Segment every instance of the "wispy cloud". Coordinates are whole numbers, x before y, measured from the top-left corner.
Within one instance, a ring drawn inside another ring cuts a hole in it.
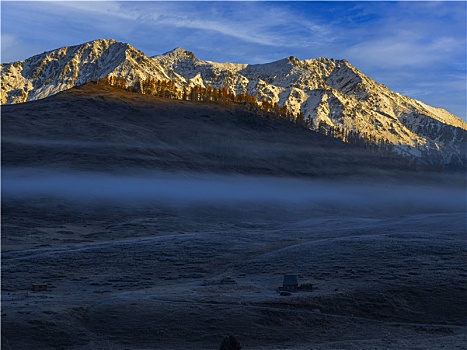
[[[199,30],[203,37],[215,34],[224,36],[247,43],[276,47],[298,47],[310,44],[310,38],[328,31],[326,27],[314,23],[285,8],[276,6],[272,4],[265,5],[261,3],[253,2],[242,3],[240,8],[239,4],[225,3],[209,3],[210,8],[206,10],[204,3],[181,3],[174,2],[161,5],[159,3],[128,5],[130,12],[141,21],[148,25],[155,27],[169,27],[182,28],[188,30]],[[301,26],[302,30],[296,30]]]
[[[38,40],[26,40],[23,38],[11,33],[2,31],[1,36],[1,63],[13,62],[27,58],[50,49],[56,48],[57,47],[52,45],[48,48],[44,48],[43,43]]]
[[[140,48],[145,52],[151,38],[154,47],[148,49],[157,50],[157,44],[163,47],[159,52],[189,43],[196,46],[211,42],[221,42],[228,52],[233,47],[255,45],[258,52],[266,47],[266,56],[270,57],[272,52],[277,51],[278,55],[287,50],[292,54],[306,47],[320,47],[330,39],[330,30],[325,24],[316,22],[282,3],[244,2],[240,3],[208,2],[153,2],[147,1],[135,2],[103,1],[99,2],[85,1],[62,1],[58,2],[34,2],[31,7],[25,3],[8,3],[6,7],[7,12],[12,12],[15,18],[14,23],[6,18],[7,23],[6,27],[15,27],[20,36],[32,38],[37,35],[42,35],[45,43],[52,33],[46,33],[45,22],[52,27],[62,27],[59,31],[53,32],[54,40],[66,42],[70,37],[88,39],[112,36],[118,40],[131,40],[134,45],[143,44]],[[33,23],[39,26],[37,31],[32,30]],[[79,27],[80,33],[75,32]],[[277,55],[276,59],[283,58]]]
[[[435,62],[457,60],[465,62],[465,4],[447,3],[442,4],[428,5],[424,2],[404,3],[382,2],[384,3],[360,3],[346,13],[354,20],[348,24],[342,25],[335,22],[334,26],[337,31],[344,31],[341,50],[345,57],[361,64],[377,66],[384,68],[399,68],[407,66],[431,64]],[[464,18],[457,20],[457,12],[464,12]]]
[[[463,45],[463,41],[450,37],[433,38],[429,43],[424,39],[410,38],[410,36],[402,32],[397,35],[393,36],[380,37],[367,41],[355,44],[343,51],[344,55],[349,59],[360,63],[364,63],[369,66],[377,66],[384,69],[391,68],[398,68],[414,66],[427,65],[437,62],[444,61],[449,57],[452,52]],[[402,36],[406,40],[401,40]]]

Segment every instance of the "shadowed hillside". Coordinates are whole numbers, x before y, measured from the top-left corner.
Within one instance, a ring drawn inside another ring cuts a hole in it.
[[[191,102],[170,100],[128,92],[109,86],[90,83],[45,99],[22,104],[2,106],[2,166],[7,167],[33,167],[42,166],[69,169],[108,171],[123,171],[136,168],[141,170],[186,171],[316,177],[332,175],[366,175],[391,171],[404,170],[404,165],[399,161],[388,159],[290,123],[258,116],[238,106],[223,107]]]

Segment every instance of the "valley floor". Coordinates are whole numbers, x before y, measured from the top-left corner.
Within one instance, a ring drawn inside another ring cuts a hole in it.
[[[130,204],[123,201],[101,202],[45,196],[25,197],[3,194],[2,206],[2,349],[217,349],[225,335],[233,334],[245,349],[461,349],[467,344],[467,257],[465,208],[447,208],[434,197],[428,210],[395,200],[389,205],[378,207],[374,201],[358,206],[339,197],[340,205],[328,203],[318,205],[313,201],[283,204],[278,201],[262,201],[164,203],[156,200]],[[282,284],[284,274],[298,274],[299,283],[312,283],[313,291],[293,291],[290,296],[281,296],[277,290]],[[33,283],[47,283],[48,291],[31,291]]]

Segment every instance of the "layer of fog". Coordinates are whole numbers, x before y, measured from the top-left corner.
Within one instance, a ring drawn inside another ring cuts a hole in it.
[[[6,137],[2,137],[2,143],[8,143],[20,145],[39,147],[48,147],[52,148],[56,147],[78,149],[93,149],[110,148],[117,149],[119,148],[127,150],[143,148],[147,147],[147,145],[143,143],[139,148],[137,144],[130,144],[122,142],[110,142],[98,141],[100,142],[81,140],[58,140],[26,138],[5,136]],[[175,150],[177,147],[161,143],[157,143],[158,150]]]
[[[456,188],[431,185],[402,185],[395,183],[369,183],[345,182],[341,180],[312,180],[289,178],[275,178],[249,176],[157,173],[134,176],[113,175],[100,173],[46,171],[35,169],[2,169],[2,199],[17,198],[51,197],[73,201],[98,202],[119,205],[130,205],[155,202],[176,205],[211,204],[237,205],[241,203],[260,203],[272,205],[308,206],[331,210],[373,210],[393,212],[400,215],[424,212],[465,212],[466,208],[465,188]]]

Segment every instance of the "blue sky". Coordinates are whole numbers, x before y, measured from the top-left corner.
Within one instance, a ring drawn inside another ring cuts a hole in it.
[[[111,38],[129,43],[150,56],[163,53],[178,47],[193,51],[198,58],[222,62],[255,63],[269,62],[293,55],[301,59],[324,57],[347,60],[370,77],[396,91],[435,106],[442,107],[467,121],[466,86],[466,2],[365,2],[310,2],[209,2],[101,1],[57,1],[51,2],[1,1],[1,62],[10,62],[27,58],[35,54],[61,47],[78,44],[99,38]]]

